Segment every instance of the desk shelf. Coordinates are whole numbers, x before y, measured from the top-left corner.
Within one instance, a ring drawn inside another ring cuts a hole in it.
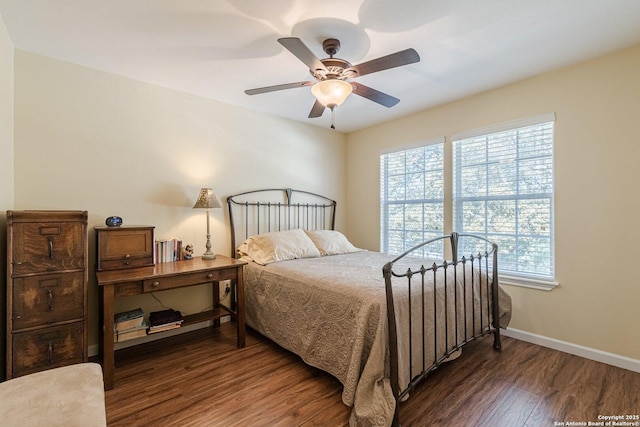
[[[235,314],[226,308],[221,306],[216,308],[198,313],[183,316],[183,326],[199,323],[210,320],[217,320],[223,317],[228,316],[234,316]]]

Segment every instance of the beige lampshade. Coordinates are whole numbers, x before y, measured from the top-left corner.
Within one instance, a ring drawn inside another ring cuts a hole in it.
[[[222,208],[218,201],[214,192],[211,188],[202,188],[199,194],[196,202],[193,208]]]
[[[311,89],[312,94],[316,97],[318,101],[326,107],[331,109],[342,104],[353,90],[351,84],[345,81],[336,79],[330,79],[321,81],[313,85]]]

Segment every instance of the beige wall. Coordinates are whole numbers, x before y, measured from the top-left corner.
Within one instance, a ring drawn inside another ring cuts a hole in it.
[[[13,103],[13,77],[14,73],[13,64],[13,45],[8,35],[4,22],[0,15],[0,65],[0,99],[0,211],[4,212],[12,207],[13,201],[13,113],[14,106]]]
[[[638,323],[640,284],[634,265],[640,257],[640,222],[638,218],[640,199],[637,195],[637,187],[640,182],[640,140],[638,136],[640,113],[640,45],[636,47],[563,69],[348,135],[347,195],[351,207],[348,222],[349,234],[355,244],[374,250],[379,249],[379,155],[381,149],[511,120],[551,112],[556,112],[555,139],[555,169],[556,191],[555,206],[556,274],[561,286],[551,292],[510,286],[506,287],[513,299],[514,314],[511,326],[523,331],[640,360],[640,330]]]
[[[636,213],[640,205],[633,189],[640,180],[640,143],[635,136],[640,109],[640,80],[636,76],[640,67],[640,46],[403,118],[348,135],[308,126],[31,54],[14,50],[2,24],[0,28],[0,209],[86,209],[90,213],[90,226],[101,225],[107,215],[122,215],[126,224],[155,224],[157,237],[177,237],[195,245],[196,253],[204,251],[204,212],[190,210],[199,187],[212,186],[219,196],[266,186],[292,186],[329,195],[339,201],[338,225],[356,244],[376,251],[379,247],[379,157],[380,149],[546,112],[556,112],[556,249],[557,277],[562,286],[549,292],[507,286],[515,304],[512,328],[640,360],[640,332],[636,320],[640,286],[628,263],[640,254],[635,242],[640,236]],[[205,288],[160,295],[166,304],[190,313],[204,308],[209,295]],[[212,216],[213,251],[227,254],[229,241],[225,211],[213,211]],[[97,288],[91,278],[91,344],[97,344]],[[158,310],[155,300],[125,300],[122,309],[139,305]],[[91,259],[95,259],[93,234],[90,235]]]
[[[343,134],[286,120],[89,69],[37,55],[16,50],[15,63],[15,209],[88,209],[90,227],[103,224],[107,216],[120,215],[126,224],[147,224],[156,226],[156,238],[179,238],[194,245],[196,255],[204,252],[206,228],[205,211],[191,209],[200,187],[213,187],[222,204],[227,194],[267,187],[291,187],[326,194],[345,206],[346,139]],[[158,294],[165,304],[188,314],[203,310],[210,304],[209,289],[203,288]],[[229,232],[225,209],[211,211],[212,244],[215,253],[229,254]],[[97,344],[97,285],[91,276],[90,344]],[[146,297],[123,300],[120,309],[141,305],[152,311],[163,308],[154,299]],[[346,212],[338,210],[337,227],[346,229]],[[95,260],[94,235],[90,233],[90,261]]]
[[[14,114],[13,77],[14,73],[13,64],[13,45],[9,37],[3,20],[0,15],[0,152],[0,260],[7,260],[6,255],[6,210],[13,209],[13,130],[14,126],[13,121]],[[4,378],[4,361],[5,323],[6,319],[5,310],[5,290],[6,278],[5,261],[0,261],[0,379]]]

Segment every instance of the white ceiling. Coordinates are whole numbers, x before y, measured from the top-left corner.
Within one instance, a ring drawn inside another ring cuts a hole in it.
[[[343,47],[337,56],[355,64],[411,47],[421,55],[421,62],[364,76],[359,79],[362,83],[401,99],[399,104],[389,109],[353,94],[336,110],[336,126],[339,131],[349,132],[532,76],[549,70],[640,43],[640,0],[211,0],[0,0],[0,13],[16,48],[197,95],[323,127],[330,126],[329,110],[321,118],[307,119],[314,100],[308,87],[250,96],[243,93],[246,89],[312,79],[305,65],[277,42],[278,37],[297,36],[320,58],[326,58],[321,46],[325,38],[339,38]]]

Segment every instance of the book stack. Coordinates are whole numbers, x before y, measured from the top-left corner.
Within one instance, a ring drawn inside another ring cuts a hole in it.
[[[172,309],[164,310],[150,313],[149,318],[149,326],[148,333],[150,334],[178,328],[183,324],[183,318],[180,312]]]
[[[175,239],[165,240],[160,239],[155,241],[155,253],[156,263],[161,263],[178,261],[183,259],[182,252],[182,241],[174,238]]]
[[[115,314],[114,319],[114,342],[122,342],[131,339],[146,336],[147,332],[147,326],[145,321],[144,312],[140,307],[136,309]]]

